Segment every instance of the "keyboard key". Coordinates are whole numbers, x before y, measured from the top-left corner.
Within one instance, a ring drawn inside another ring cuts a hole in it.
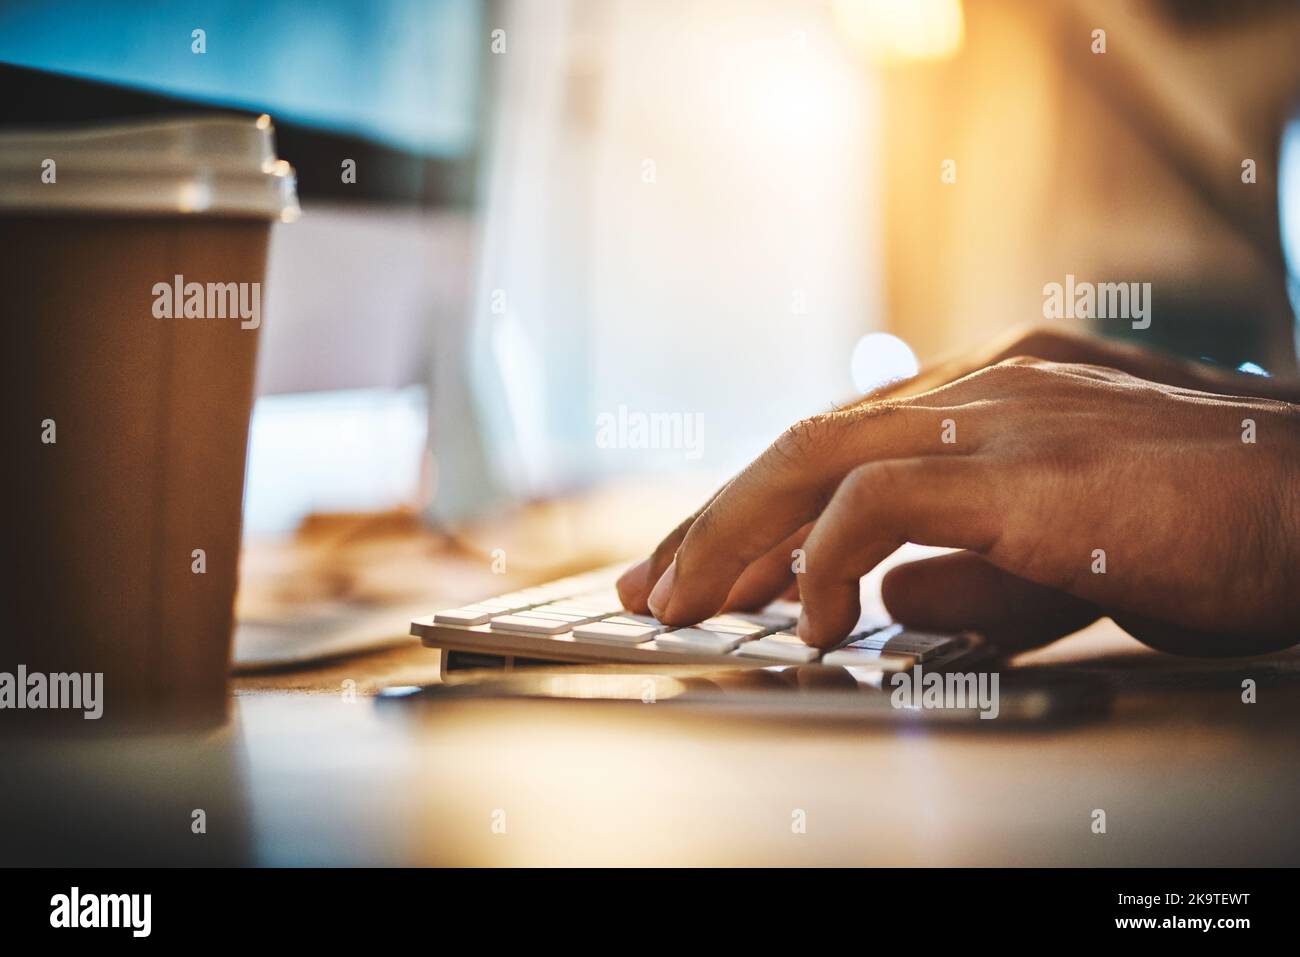
[[[551,616],[531,615],[524,613],[517,615],[509,615],[493,619],[490,626],[493,631],[500,631],[531,634],[556,635],[570,631],[574,625],[574,620]]]
[[[572,596],[570,601],[587,605],[592,605],[615,610],[621,609],[621,600],[615,591],[588,592]]]
[[[594,602],[571,598],[565,598],[552,603],[558,606],[573,608],[592,613],[597,613],[608,615],[621,611],[621,603],[617,601],[611,602]]]
[[[685,628],[659,634],[655,639],[655,646],[663,650],[705,654],[725,654],[735,649],[742,642],[742,636],[733,634],[709,631],[699,628]]]
[[[635,623],[611,623],[606,620],[573,627],[573,635],[576,640],[616,645],[634,645],[650,640],[660,631],[656,627]]]
[[[777,631],[791,628],[797,623],[798,615],[783,614],[769,607],[766,611],[759,613],[751,613],[747,612],[730,614],[724,617],[732,618],[761,627],[764,631]]]
[[[638,623],[649,625],[662,630],[668,627],[651,616],[631,613],[624,610],[616,618],[608,619],[612,621],[620,621],[629,620]]]
[[[908,670],[916,663],[916,659],[911,655],[896,654],[873,649],[854,647],[846,647],[825,654],[822,658],[822,664],[830,666],[855,667],[865,667],[894,672]]]
[[[941,642],[930,643],[920,642],[910,642],[899,639],[894,639],[881,646],[864,646],[874,650],[878,650],[890,653],[906,655],[913,657],[919,662],[927,662],[958,647],[958,642],[952,639],[946,639]]]
[[[891,650],[896,649],[913,653],[924,651],[937,654],[946,652],[953,649],[961,643],[960,639],[955,636],[907,631],[897,637],[892,639],[886,644],[886,648]]]
[[[764,610],[764,614],[775,616],[787,620],[792,623],[797,621],[802,611],[802,606],[798,601],[778,600],[769,604]]]
[[[561,603],[551,603],[536,607],[528,611],[527,614],[540,614],[551,615],[568,618],[576,623],[585,623],[595,621],[608,616],[614,613],[607,609],[594,610]]]
[[[646,628],[652,638],[659,633],[668,631],[668,625],[657,621],[648,615],[615,615],[610,618],[602,619],[600,624],[609,624],[626,625],[631,628]]]
[[[891,624],[883,627],[872,628],[852,635],[846,646],[851,647],[881,647],[889,640],[902,634],[904,630],[903,626],[899,624]]]
[[[474,626],[484,624],[491,620],[493,616],[502,613],[494,609],[475,605],[454,609],[449,609],[435,613],[433,621],[437,624],[442,624],[462,626]]]
[[[940,655],[940,651],[922,648],[914,648],[910,646],[896,646],[892,643],[887,645],[882,650],[886,653],[904,655],[913,658],[920,663],[928,662]]]
[[[509,608],[511,612],[526,609],[540,603],[542,599],[523,595],[518,593],[505,595],[477,603],[484,606]]]
[[[852,645],[848,647],[854,650],[859,650],[902,655],[913,658],[918,662],[924,663],[934,658],[938,653],[928,649],[919,649],[904,645],[896,645],[892,642],[881,645],[876,644]]]
[[[946,635],[907,631],[900,625],[895,624],[863,636],[854,636],[846,647],[882,651],[912,656],[922,663],[956,649],[960,643],[959,639]]]
[[[736,650],[735,655],[778,661],[806,663],[816,660],[820,653],[819,649],[809,646],[795,635],[777,633],[743,644]]]
[[[499,614],[508,614],[524,610],[532,606],[528,602],[521,600],[508,600],[500,598],[494,598],[475,603],[475,607],[489,608],[493,609]]]
[[[699,628],[716,632],[746,636],[761,635],[766,629],[762,626],[747,622],[731,616],[720,616],[700,622]]]

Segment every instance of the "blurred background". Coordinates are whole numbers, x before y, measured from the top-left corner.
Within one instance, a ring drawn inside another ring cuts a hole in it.
[[[248,541],[300,539],[327,515],[408,516],[449,536],[529,503],[569,500],[620,485],[709,487],[746,462],[787,425],[947,352],[1042,318],[1044,283],[1080,280],[1152,283],[1153,324],[1142,332],[1113,319],[1095,330],[1196,358],[1284,373],[1295,370],[1295,262],[1300,250],[1300,5],[1288,0],[445,0],[154,2],[6,2],[0,3],[0,56],[8,125],[56,125],[121,117],[227,109],[273,115],[281,153],[298,171],[303,217],[274,233],[246,497]],[[598,422],[657,415],[698,424],[693,442],[598,441]],[[594,536],[641,516],[580,522]],[[194,30],[204,30],[205,52],[192,51]],[[487,556],[491,540],[479,539],[468,553]]]

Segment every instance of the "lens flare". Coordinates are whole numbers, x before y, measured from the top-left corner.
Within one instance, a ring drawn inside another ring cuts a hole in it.
[[[916,357],[908,345],[898,337],[885,333],[873,333],[865,336],[856,344],[851,359],[851,374],[856,388],[864,394],[889,382],[915,375],[919,369]]]

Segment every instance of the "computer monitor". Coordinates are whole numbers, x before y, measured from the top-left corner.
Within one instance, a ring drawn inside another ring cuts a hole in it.
[[[21,0],[0,6],[0,49],[9,125],[61,125],[143,115],[237,110],[273,116],[280,154],[296,168],[304,217],[273,234],[251,441],[245,527],[253,536],[289,531],[308,511],[379,509],[417,497],[425,437],[434,330],[464,324],[474,243],[473,196],[481,127],[482,28],[488,5],[480,0],[376,0],[363,5],[337,0],[304,5],[286,0],[177,2],[159,5],[77,0],[55,6]]]

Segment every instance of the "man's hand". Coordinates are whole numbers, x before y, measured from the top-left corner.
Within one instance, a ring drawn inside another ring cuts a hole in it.
[[[981,350],[961,353],[924,369],[916,376],[886,384],[851,405],[862,405],[882,399],[917,395],[1013,357],[1026,357],[1054,362],[1096,365],[1118,370],[1149,381],[1223,395],[1243,395],[1300,403],[1300,384],[1294,380],[1241,373],[1225,368],[1179,358],[1130,344],[1067,331],[1052,326],[1036,325],[1016,329]]]
[[[840,640],[857,621],[859,578],[904,542],[955,547],[963,551],[894,569],[885,580],[885,602],[896,618],[914,627],[981,630],[1013,648],[1050,640],[1107,613],[1149,645],[1186,654],[1244,655],[1283,648],[1300,638],[1300,408],[1268,399],[1234,398],[1153,383],[1110,368],[1014,358],[917,395],[876,400],[801,422],[784,435],[618,583],[624,604],[676,625],[698,622],[723,608],[762,605],[790,586],[793,548],[805,550],[797,587],[805,608],[798,633],[822,648]]]

